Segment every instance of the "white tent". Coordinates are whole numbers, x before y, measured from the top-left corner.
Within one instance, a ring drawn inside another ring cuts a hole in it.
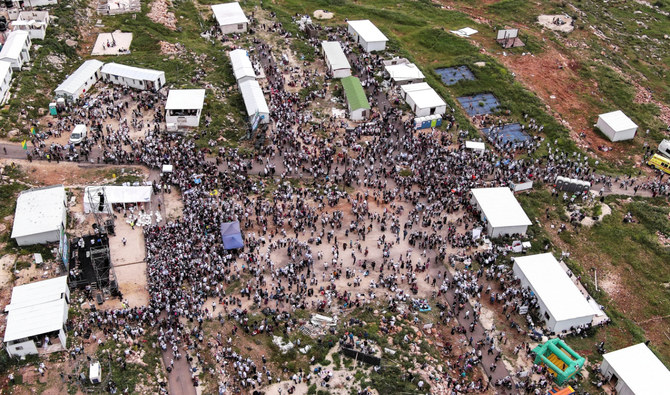
[[[246,50],[242,49],[235,49],[237,50],[230,51],[229,55],[234,75],[238,83],[250,80],[256,80],[256,74],[250,59]]]
[[[28,190],[21,193],[17,200],[15,215],[11,238],[14,238],[19,246],[42,244],[59,241],[66,228],[66,194],[63,185],[56,185],[47,187]]]
[[[31,47],[31,39],[28,31],[17,30],[9,33],[0,51],[0,59],[9,62],[14,70],[20,70],[26,62],[30,61],[30,56],[29,51]]]
[[[540,254],[513,258],[514,262],[513,269],[515,276],[519,278],[523,287],[529,287],[537,297],[541,313],[546,321],[548,329],[557,333],[584,325],[591,324],[594,317],[597,313],[567,274],[565,270],[554,257],[551,253]]]
[[[415,64],[411,63],[405,63],[401,64],[389,65],[385,66],[386,71],[392,80],[397,84],[417,83],[423,81],[425,77],[421,71]]]
[[[627,116],[621,111],[619,110],[608,113],[600,114],[596,126],[599,129],[613,142],[633,139],[635,135],[638,126]]]
[[[388,39],[370,20],[356,20],[354,21],[348,21],[348,33],[353,37],[355,42],[361,45],[366,52],[370,52],[384,50]]]
[[[0,105],[5,103],[9,96],[9,90],[13,74],[13,71],[11,67],[11,63],[6,61],[0,61]]]
[[[244,32],[248,29],[249,19],[245,16],[244,12],[238,2],[231,2],[222,4],[212,5],[211,7],[215,17],[219,25],[221,32],[225,34],[240,32]]]
[[[102,79],[106,82],[142,90],[159,90],[165,83],[165,74],[163,71],[141,68],[115,63],[107,63],[102,67],[101,72]]]
[[[87,186],[84,192],[84,209],[85,213],[95,212],[99,212],[100,200],[100,194],[104,194],[105,200],[102,212],[108,213],[112,213],[112,204],[150,203],[152,195],[152,186]]]
[[[612,383],[618,395],[649,395],[667,393],[670,382],[670,371],[643,342],[632,346],[604,354],[600,370],[607,380],[614,380]]]
[[[261,117],[260,123],[265,124],[270,122],[270,111],[265,98],[258,82],[254,80],[239,83],[238,85],[244,101],[248,116],[251,117],[258,113]]]
[[[427,83],[420,83],[402,86],[420,85],[422,89],[413,89],[405,90],[405,98],[407,103],[414,112],[417,117],[432,115],[440,115],[446,113],[446,103]]]
[[[66,80],[57,87],[54,94],[59,97],[64,97],[70,100],[74,100],[78,98],[92,87],[97,82],[100,77],[100,71],[103,65],[103,62],[94,59],[83,62],[79,68],[66,78]]]
[[[351,75],[351,67],[343,50],[340,43],[336,41],[322,41],[321,45],[326,59],[326,63],[334,78],[343,78]]]
[[[172,123],[181,126],[198,127],[202,109],[204,105],[205,89],[173,89],[169,91],[165,107],[166,113],[166,123]]]
[[[480,188],[472,189],[473,198],[472,201],[482,213],[482,220],[486,221],[487,231],[490,237],[497,237],[503,235],[521,234],[525,235],[527,228],[532,223],[508,187],[497,187],[495,188]]]

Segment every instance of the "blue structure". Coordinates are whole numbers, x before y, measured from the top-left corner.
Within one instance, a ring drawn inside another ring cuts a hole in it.
[[[520,123],[513,123],[511,124],[507,124],[501,127],[495,127],[482,129],[482,132],[492,141],[506,144],[510,142],[515,143],[524,142],[532,140],[531,136],[522,130]]]
[[[474,76],[470,69],[467,66],[463,65],[462,66],[446,68],[439,68],[434,71],[440,76],[443,83],[448,86],[454,85],[460,81],[465,80],[475,80]]]
[[[496,111],[500,105],[496,97],[490,93],[482,93],[472,96],[466,96],[457,98],[468,115],[472,117],[478,115],[483,115],[492,113]]]
[[[221,233],[223,245],[225,250],[229,250],[236,249],[244,247],[244,243],[241,234],[239,221],[232,222],[221,223]]]

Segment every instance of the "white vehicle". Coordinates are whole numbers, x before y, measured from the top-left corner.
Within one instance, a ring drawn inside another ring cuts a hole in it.
[[[87,135],[87,129],[86,125],[81,124],[77,125],[76,125],[72,132],[69,142],[76,145],[80,144]]]
[[[663,139],[659,145],[658,150],[660,153],[668,158],[670,158],[670,140]]]

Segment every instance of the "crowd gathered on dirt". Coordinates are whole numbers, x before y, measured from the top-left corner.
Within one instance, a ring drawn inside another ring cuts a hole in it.
[[[523,317],[515,313],[520,306],[537,304],[535,296],[522,288],[510,269],[507,244],[484,242],[486,227],[471,200],[471,188],[501,186],[528,181],[550,184],[560,175],[601,184],[603,189],[618,186],[668,196],[670,189],[662,176],[618,178],[596,174],[585,155],[560,150],[557,142],[541,137],[542,126],[528,118],[526,128],[534,137],[520,146],[492,141],[493,148],[482,153],[464,148],[470,133],[461,129],[448,107],[443,129],[414,130],[406,110],[397,104],[397,87],[385,88],[376,77],[383,68],[381,55],[355,51],[344,30],[332,28],[326,34],[345,43],[344,49],[374,108],[368,122],[355,124],[329,115],[313,123],[312,103],[327,95],[327,87],[335,81],[322,70],[285,61],[280,50],[258,38],[250,53],[262,66],[272,122],[265,132],[265,144],[252,154],[235,148],[213,147],[199,148],[189,136],[167,133],[163,125],[166,90],[140,92],[117,86],[105,86],[70,106],[68,113],[33,136],[28,159],[142,165],[157,169],[166,164],[173,165],[173,173],[163,173],[153,184],[158,191],[169,185],[183,194],[183,217],[143,228],[150,299],[149,305],[92,312],[75,323],[76,336],[91,335],[100,343],[124,338],[137,339],[147,331],[156,332],[155,344],[174,361],[188,357],[192,366],[202,366],[206,354],[211,354],[217,369],[206,372],[229,391],[253,391],[284,380],[330,385],[323,371],[285,372],[265,359],[255,360],[237,350],[238,332],[248,335],[287,335],[299,329],[298,309],[343,316],[354,309],[384,309],[408,316],[416,299],[428,299],[439,312],[440,326],[453,336],[464,335],[466,343],[445,342],[441,354],[450,368],[437,377],[424,377],[413,371],[414,382],[441,383],[445,393],[484,392],[495,386],[500,393],[542,393],[552,382],[549,372],[537,365],[523,371],[511,371],[500,361],[511,331],[529,337],[527,342],[508,346],[532,359],[528,343],[535,334]],[[238,250],[224,250],[219,231],[220,223],[239,220],[246,245]],[[91,132],[80,146],[50,142],[82,122]],[[483,307],[494,311],[506,319],[484,330],[480,320]],[[292,38],[279,22],[256,25],[256,31]],[[325,77],[325,83],[303,98],[290,86],[314,86],[319,77]],[[224,328],[207,337],[204,324],[217,321]],[[268,308],[272,313],[254,317],[249,311]],[[519,153],[546,152],[536,159]],[[484,237],[474,237],[473,229],[484,228]],[[498,125],[496,120],[480,119],[482,125]],[[576,335],[590,328],[573,328]],[[395,324],[387,321],[385,328],[390,331]],[[589,195],[579,196],[579,200],[595,199]],[[480,365],[485,375],[473,373]]]

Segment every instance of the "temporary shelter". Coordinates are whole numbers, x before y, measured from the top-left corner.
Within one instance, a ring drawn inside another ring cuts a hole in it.
[[[354,121],[361,121],[367,118],[370,112],[370,105],[368,101],[364,90],[359,79],[356,77],[350,76],[341,79],[342,84],[348,104],[349,118]]]
[[[466,141],[465,143],[465,147],[472,150],[482,152],[486,151],[485,150],[485,144],[484,142]]]
[[[245,15],[244,12],[238,2],[231,2],[222,4],[212,5],[211,7],[215,17],[223,34],[246,32],[248,28],[249,20]]]
[[[257,113],[260,118],[260,123],[265,124],[270,123],[270,112],[262,90],[258,82],[254,80],[240,82],[238,86],[243,98],[247,112],[250,119],[256,115]]]
[[[428,83],[424,82],[423,82],[411,84],[402,85],[400,88],[401,97],[405,100],[407,100],[408,96],[409,93],[415,91],[427,90],[432,89]]]
[[[63,97],[69,100],[76,100],[89,90],[97,82],[101,75],[100,71],[103,65],[102,61],[94,60],[87,60],[62,83],[56,88],[55,93],[56,97]]]
[[[546,366],[549,373],[555,377],[555,381],[560,385],[564,383],[576,375],[584,365],[585,359],[573,350],[562,340],[558,338],[548,340],[546,343],[537,346],[533,350],[536,356],[534,362],[536,364],[542,364]]]
[[[220,228],[224,249],[228,250],[242,248],[244,244],[241,232],[240,227],[239,221],[234,221],[232,222],[228,222],[222,223]]]
[[[343,50],[340,43],[336,41],[323,41],[321,44],[329,71],[331,72],[334,78],[343,78],[351,75],[351,67]]]
[[[619,110],[608,113],[600,114],[597,122],[595,126],[613,142],[633,139],[635,135],[638,126],[627,116],[622,111]]]
[[[421,85],[415,89],[411,89],[405,90],[403,85],[403,89],[406,93],[405,98],[408,104],[414,112],[417,117],[432,115],[440,115],[446,113],[446,103],[428,84],[423,83],[406,85],[406,86],[410,87],[413,85]]]
[[[31,40],[28,32],[19,30],[20,31],[13,31],[8,34],[5,42],[0,51],[0,59],[11,63],[13,70],[20,70],[26,62],[30,61],[30,56],[29,51],[31,47]]]
[[[67,319],[70,293],[67,283],[67,275],[55,278],[19,286],[13,288],[10,304],[6,306],[5,311],[8,312],[4,340],[7,351],[10,356],[19,357],[38,353],[37,348],[47,337],[51,339],[58,338],[63,350],[66,343],[66,332],[64,325]]]
[[[353,37],[355,42],[359,44],[366,52],[370,52],[384,50],[388,39],[370,20],[356,20],[354,21],[348,21],[348,33]]]
[[[46,29],[49,23],[50,19],[48,11],[21,11],[18,15],[18,19],[12,23],[12,31],[18,31],[20,30],[28,32],[31,39],[44,39],[46,34]]]
[[[96,212],[113,213],[112,204],[137,204],[141,203],[145,204],[150,203],[152,195],[152,186],[87,186],[84,192],[84,213]],[[101,200],[103,201],[101,206]]]
[[[166,123],[172,123],[179,126],[198,127],[202,109],[204,105],[205,89],[174,89],[169,91],[165,107],[166,113]]]
[[[472,201],[482,213],[481,217],[486,223],[487,231],[490,237],[495,237],[505,235],[520,234],[525,235],[527,228],[532,223],[508,187],[497,187],[495,188],[476,188],[471,190],[473,197]]]
[[[405,63],[401,64],[389,65],[385,66],[386,73],[390,76],[394,83],[401,85],[411,83],[418,83],[423,81],[425,77],[421,71],[415,64],[411,63]]]
[[[605,378],[610,381],[619,395],[639,395],[667,393],[670,382],[670,371],[644,343],[640,343],[619,350],[604,354],[600,369]]]
[[[6,61],[0,61],[0,105],[4,104],[8,98],[9,94],[9,90],[13,74],[13,71],[10,63]]]
[[[251,80],[256,80],[256,74],[250,59],[246,50],[242,49],[237,49],[230,52],[229,55],[234,75],[238,83],[239,83]]]
[[[56,185],[47,187],[32,189],[22,192],[17,200],[14,222],[11,237],[15,239],[19,246],[42,244],[59,241],[66,228],[66,195],[63,185]]]
[[[556,333],[592,323],[594,317],[597,313],[567,274],[565,270],[554,257],[551,253],[540,254],[513,258],[514,262],[513,269],[514,275],[520,279],[522,287],[528,287],[536,295],[541,315],[545,319],[547,328]]]
[[[106,63],[101,70],[101,76],[103,81],[141,90],[158,90],[164,86],[165,82],[165,72],[156,70],[141,68],[115,63]]]

